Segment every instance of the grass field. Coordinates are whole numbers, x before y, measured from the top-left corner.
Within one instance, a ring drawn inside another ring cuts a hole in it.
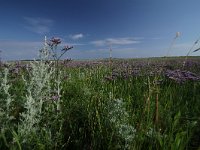
[[[174,57],[172,58],[121,59],[84,61],[70,61],[68,62],[60,61],[56,69],[53,62],[38,61],[22,62],[22,61],[5,64],[1,64],[1,71],[0,78],[1,82],[0,93],[0,149],[62,149],[77,149],[94,150],[109,149],[113,150],[124,149],[167,149],[179,150],[186,149],[200,149],[200,57],[189,57],[184,66],[183,65],[184,57]]]

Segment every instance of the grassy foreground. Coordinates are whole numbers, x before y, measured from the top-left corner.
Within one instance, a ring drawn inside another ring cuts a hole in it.
[[[113,150],[130,149],[164,149],[168,150],[196,149],[200,149],[200,90],[199,73],[200,71],[199,58],[188,60],[187,66],[182,67],[182,59],[169,59],[162,58],[158,59],[115,60],[111,63],[105,60],[104,61],[76,62],[73,61],[66,63],[61,62],[56,71],[53,63],[41,61],[25,63],[2,64],[0,78],[1,82],[0,93],[0,149],[45,149],[68,149],[99,150],[109,149]]]

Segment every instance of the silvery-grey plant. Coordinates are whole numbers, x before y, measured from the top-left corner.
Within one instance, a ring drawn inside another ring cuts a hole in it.
[[[14,118],[10,115],[9,115],[12,109],[12,105],[11,104],[13,101],[13,99],[10,93],[9,94],[9,90],[11,86],[9,82],[8,76],[9,78],[9,72],[8,68],[4,68],[3,73],[1,75],[1,79],[0,77],[1,81],[0,90],[1,95],[0,100],[0,121],[1,123],[0,128],[8,122]]]
[[[11,94],[10,93],[11,85],[9,81],[9,70],[8,68],[4,68],[0,75],[0,80],[1,84],[0,87],[0,138],[3,138],[6,146],[9,147],[9,143],[13,142],[14,139],[9,138],[11,139],[8,142],[7,140],[7,136],[8,132],[15,126],[12,123],[12,122],[15,118],[16,117],[12,116],[12,112],[14,109],[13,104],[14,100]]]
[[[6,96],[6,104],[5,102],[6,106],[6,111],[9,111],[10,107],[10,105],[13,100],[9,92],[9,90],[11,85],[9,83],[8,78],[9,72],[8,68],[5,68],[4,71],[3,79],[1,83],[1,88],[3,91],[3,92]]]
[[[54,69],[52,68],[47,64],[41,61],[37,62],[36,61],[29,64],[31,65],[31,69],[29,72],[30,79],[24,79],[25,84],[27,89],[26,100],[24,106],[26,110],[26,111],[21,114],[22,118],[22,122],[19,126],[19,134],[22,134],[23,136],[32,132],[34,132],[37,130],[37,126],[41,118],[42,112],[43,103],[48,100],[49,100],[51,93],[51,77],[54,73]]]
[[[59,75],[56,76],[58,78],[55,78],[55,73],[56,68],[51,66],[52,62],[48,60],[50,57],[50,53],[45,41],[45,45],[44,47],[40,52],[40,60],[36,61],[30,62],[30,69],[27,70],[28,74],[28,78],[27,78],[23,76],[23,79],[27,90],[26,99],[24,106],[24,108],[27,110],[22,113],[21,114],[21,122],[18,126],[18,135],[24,144],[25,143],[26,143],[32,133],[38,133],[36,132],[40,130],[39,124],[42,119],[43,112],[42,111],[46,109],[55,109],[55,111],[59,109],[60,109],[60,104],[59,100],[60,100],[61,83]],[[53,100],[53,96],[55,96],[55,95],[59,97],[55,100],[57,101]],[[51,86],[54,85],[53,87]]]
[[[124,148],[126,148],[130,149],[130,144],[133,140],[136,134],[136,128],[135,130],[134,126],[130,125],[129,120],[130,117],[127,111],[126,112],[125,101],[124,103],[123,99],[113,99],[115,100],[110,100],[110,103],[108,105],[108,111],[109,109],[108,117],[113,125],[115,126],[116,130],[119,135],[125,142]]]

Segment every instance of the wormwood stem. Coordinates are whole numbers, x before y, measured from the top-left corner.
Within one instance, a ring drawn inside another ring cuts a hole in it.
[[[110,54],[109,63],[111,69],[112,66],[112,45],[110,45]]]
[[[156,110],[155,123],[157,126],[159,119],[159,114],[158,110],[159,112],[158,99],[158,92],[156,95]]]
[[[147,111],[149,117],[150,109],[150,98],[148,96],[147,101]]]

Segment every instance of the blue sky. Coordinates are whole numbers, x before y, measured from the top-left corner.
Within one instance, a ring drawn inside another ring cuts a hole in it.
[[[0,0],[0,17],[1,21],[0,26],[0,41],[1,59],[6,60],[31,59],[37,58],[38,50],[42,48],[45,34],[47,38],[58,37],[62,39],[62,46],[69,45],[75,47],[62,58],[82,59],[109,58],[109,46],[112,45],[113,57],[124,58],[147,57],[152,57],[165,56],[176,33],[180,32],[181,36],[177,38],[169,53],[170,56],[177,56],[186,55],[193,44],[200,36],[200,0],[112,0],[47,0]],[[200,55],[199,51],[190,55]],[[200,44],[197,44],[194,48],[199,48]]]

